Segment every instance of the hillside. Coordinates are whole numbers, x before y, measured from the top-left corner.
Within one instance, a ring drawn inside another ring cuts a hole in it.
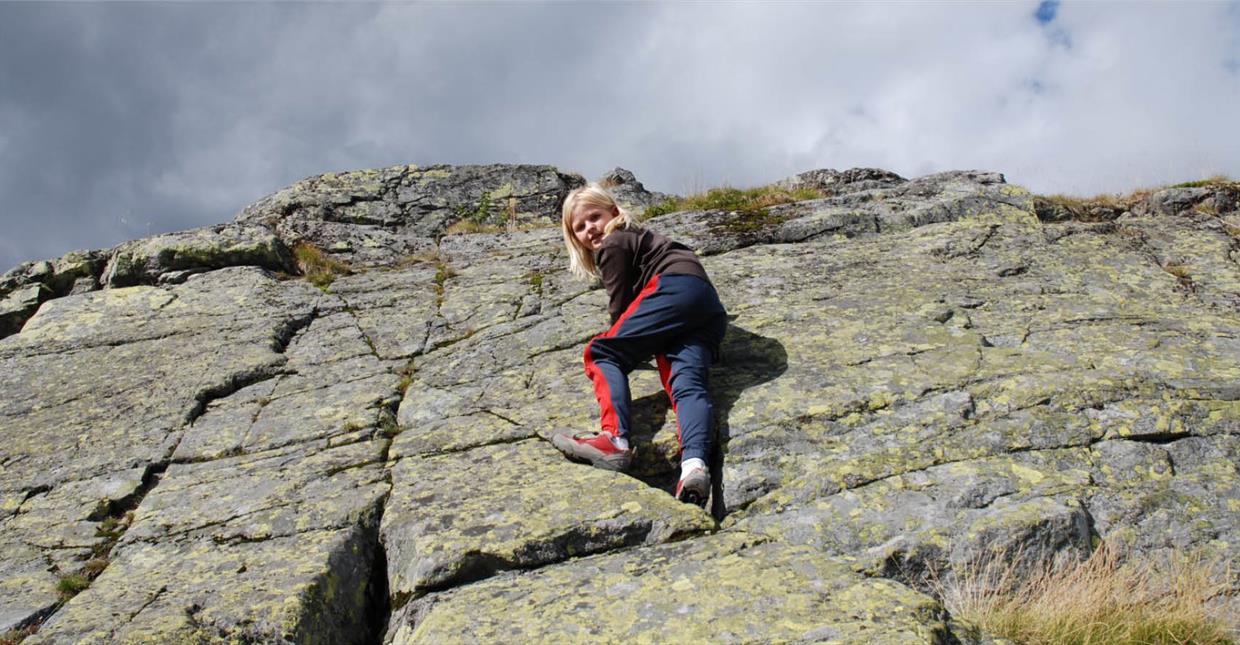
[[[569,463],[545,440],[556,427],[591,428],[597,411],[581,366],[581,347],[607,324],[605,293],[568,275],[557,219],[560,200],[583,178],[546,166],[398,167],[313,177],[254,203],[229,223],[18,266],[0,279],[0,632],[30,628],[25,643],[375,643],[638,641],[950,643],[977,641],[934,596],[931,581],[989,553],[1085,556],[1103,542],[1144,558],[1196,551],[1234,559],[1240,552],[1240,195],[1234,184],[1157,190],[1115,212],[1071,211],[986,172],[951,172],[908,180],[878,170],[810,171],[786,182],[824,196],[760,209],[675,211],[646,224],[697,249],[732,317],[712,386],[725,449],[710,513],[672,500],[676,422],[653,369],[633,373],[639,463],[629,476]],[[637,211],[660,202],[625,171],[615,172],[618,194]]]

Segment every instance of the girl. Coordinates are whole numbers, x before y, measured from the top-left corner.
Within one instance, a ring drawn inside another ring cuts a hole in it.
[[[612,327],[587,343],[584,353],[585,369],[594,386],[601,413],[601,432],[558,431],[552,437],[553,444],[568,456],[610,470],[626,470],[632,460],[630,405],[631,401],[627,374],[654,354],[660,375],[677,417],[681,456],[681,472],[675,495],[680,500],[704,507],[711,487],[707,461],[713,439],[713,410],[707,389],[708,367],[717,354],[728,322],[725,311],[703,267],[691,249],[654,232],[637,227],[606,190],[593,183],[569,193],[562,208],[562,226],[571,272],[584,279],[601,278],[608,295]]]

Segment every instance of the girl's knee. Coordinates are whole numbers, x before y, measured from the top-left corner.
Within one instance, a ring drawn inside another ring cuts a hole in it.
[[[707,381],[703,378],[686,378],[682,375],[672,380],[671,387],[671,392],[674,399],[679,402],[679,401],[690,398],[705,398],[709,401]]]

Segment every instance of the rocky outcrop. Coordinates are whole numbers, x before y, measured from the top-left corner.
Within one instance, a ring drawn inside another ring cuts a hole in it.
[[[106,261],[106,256],[100,251],[85,252],[75,251],[52,261],[25,262],[0,276],[0,338],[17,333],[25,322],[34,314],[40,304],[52,298],[91,291],[100,288],[98,279]]]
[[[452,224],[462,220],[481,225],[518,227],[524,225],[559,221],[558,209],[568,191],[585,182],[579,175],[562,173],[552,166],[514,165],[457,166],[436,165],[424,167],[402,166],[311,177],[249,206],[236,218],[239,223],[261,224],[271,228],[288,244],[306,240],[350,263],[365,266],[388,265],[428,250],[427,240],[442,236]]]
[[[831,169],[818,169],[804,172],[778,182],[777,185],[788,190],[811,189],[820,191],[829,195],[892,187],[904,182],[906,180],[893,172],[874,168],[854,168],[842,171]],[[1000,175],[992,178],[1002,184],[1003,179]]]
[[[1238,556],[1240,480],[1240,221],[1226,189],[1151,196],[1107,221],[1045,216],[1032,195],[991,172],[952,172],[905,180],[874,170],[807,173],[804,180],[841,184],[821,198],[747,212],[700,211],[665,214],[647,224],[697,247],[732,317],[712,386],[722,445],[709,512],[672,501],[676,462],[675,419],[654,369],[638,369],[632,378],[638,452],[632,474],[610,473],[565,461],[546,439],[555,428],[592,428],[597,410],[581,368],[580,347],[607,324],[605,294],[568,276],[558,228],[446,235],[455,205],[510,191],[520,220],[553,222],[572,176],[544,167],[490,171],[399,168],[317,177],[260,201],[228,225],[123,245],[85,272],[113,288],[68,294],[54,264],[6,273],[7,294],[37,312],[0,346],[0,630],[39,624],[26,642],[575,642],[616,639],[668,642],[972,642],[926,584],[987,553],[1082,556],[1104,542],[1150,558],[1169,551]],[[306,240],[355,267],[321,290],[289,274],[287,248]],[[233,249],[232,260],[207,260],[188,248]]]
[[[101,279],[105,285],[115,288],[142,284],[175,283],[184,281],[189,275],[215,269],[236,266],[256,266],[275,271],[292,272],[294,265],[288,247],[268,229],[258,226],[222,225],[157,236],[122,244],[113,251]]]
[[[598,180],[599,184],[607,189],[620,206],[635,215],[640,216],[649,208],[667,200],[671,197],[662,193],[648,191],[642,183],[636,179],[632,172],[618,166]]]
[[[259,266],[278,273],[299,273],[292,249],[306,243],[326,251],[334,260],[357,266],[390,266],[434,252],[435,240],[459,221],[497,230],[546,225],[559,221],[559,206],[569,190],[585,183],[579,175],[562,173],[550,166],[496,164],[480,166],[405,166],[322,175],[303,180],[244,209],[233,223],[158,235],[128,242],[109,250],[72,252],[56,260],[23,263],[0,277],[0,338],[18,332],[42,302],[53,298],[105,288],[179,283],[195,273],[236,266]],[[640,210],[664,196],[646,191],[629,172],[618,168],[605,178],[624,186],[621,192]]]

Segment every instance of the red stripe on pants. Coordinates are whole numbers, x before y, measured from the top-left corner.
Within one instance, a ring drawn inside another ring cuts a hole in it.
[[[584,352],[585,371],[594,384],[595,394],[600,406],[602,431],[609,432],[614,436],[619,436],[618,421],[617,414],[611,401],[611,392],[605,377],[596,365],[591,355],[591,348],[595,339],[614,337],[627,319],[637,310],[643,299],[656,290],[661,275],[655,275],[645,286],[611,327],[607,331],[592,338],[585,347]]]
[[[676,417],[677,423],[676,427],[678,444],[683,450],[683,445],[680,421],[676,401],[673,395],[671,384],[671,380],[672,376],[670,363],[664,354],[657,354],[656,361],[661,381],[670,402],[672,410]]]

